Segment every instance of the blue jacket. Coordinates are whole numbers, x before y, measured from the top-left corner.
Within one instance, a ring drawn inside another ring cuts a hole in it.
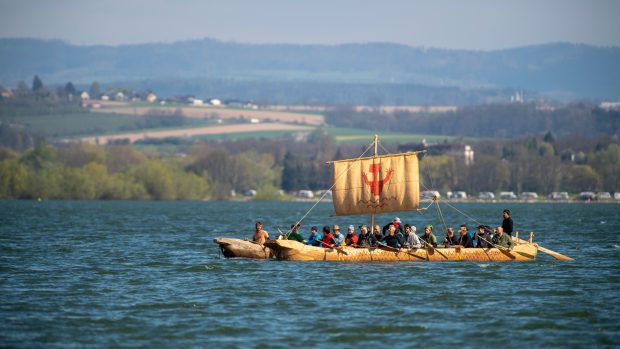
[[[314,234],[311,233],[308,238],[307,240],[307,244],[309,245],[316,246],[321,246],[321,242],[320,242],[322,238],[322,234],[319,232],[318,232]],[[319,241],[314,241],[317,240]]]

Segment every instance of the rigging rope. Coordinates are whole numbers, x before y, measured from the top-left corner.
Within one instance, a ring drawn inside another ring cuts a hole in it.
[[[302,217],[298,222],[297,220],[297,224],[301,224],[301,223],[306,217],[318,204],[320,202],[324,199],[328,192],[331,191],[336,184],[337,180],[338,179],[342,176],[347,173],[350,168],[353,164],[353,162],[352,162],[347,166],[346,170],[341,173],[338,177],[334,179],[334,182],[332,186],[327,190],[324,193],[319,199]],[[373,141],[366,149],[357,159],[358,159],[362,157],[374,146],[374,142]],[[285,234],[287,238],[292,233],[292,229],[289,229],[286,234]]]

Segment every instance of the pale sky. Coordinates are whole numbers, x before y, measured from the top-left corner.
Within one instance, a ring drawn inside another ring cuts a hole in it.
[[[489,50],[553,42],[585,43],[601,46],[620,46],[620,0],[450,0],[418,1],[396,0],[221,0],[181,0],[177,1],[149,0],[0,0],[0,37],[26,37],[58,39],[81,45],[103,44],[108,45],[153,42],[167,42],[208,37],[225,41],[256,43],[336,44],[341,43],[390,42],[409,45],[445,48]]]

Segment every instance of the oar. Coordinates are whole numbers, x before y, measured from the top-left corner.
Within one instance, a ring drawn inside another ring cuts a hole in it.
[[[429,255],[433,253],[430,252],[436,252],[438,253],[446,259],[450,259],[447,256],[434,247],[433,248],[432,244],[426,242],[425,240],[421,239],[420,239],[424,244],[428,251],[429,251],[428,253]]]
[[[480,236],[479,235],[480,239],[481,239],[489,244],[495,248],[508,255],[512,258],[514,259],[515,257],[509,249],[502,246],[496,245]]]
[[[567,256],[551,250],[547,249],[543,247],[538,244],[535,245],[537,245],[539,250],[553,257],[558,260],[575,260],[572,258]],[[523,243],[528,243],[530,242],[516,237],[513,237],[513,239],[518,239],[518,242]]]
[[[348,255],[348,253],[342,249],[342,246],[337,246],[330,244],[329,243],[330,248],[331,248],[345,255]],[[315,238],[313,238],[313,240],[321,243],[321,247],[322,247],[324,243],[323,242],[318,240]]]

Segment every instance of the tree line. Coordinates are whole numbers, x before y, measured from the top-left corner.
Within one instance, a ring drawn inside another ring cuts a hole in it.
[[[349,107],[341,107],[326,112],[326,122],[331,125],[342,127],[351,127],[379,131],[408,132],[416,134],[423,134],[491,138],[520,138],[532,135],[542,135],[549,131],[558,136],[580,135],[588,137],[611,136],[620,136],[620,110],[604,110],[592,104],[581,103],[555,108],[541,107],[533,103],[516,103],[514,104],[487,104],[461,108],[454,112],[441,113],[397,111],[393,112],[383,112],[379,109],[371,109],[359,111]]]
[[[287,191],[328,189],[332,182],[332,169],[324,161],[360,156],[364,146],[339,144],[325,130],[319,129],[302,142],[289,139],[249,139],[219,142],[197,142],[184,145],[182,152],[166,151],[165,147],[144,147],[140,150],[130,145],[97,146],[88,144],[64,144],[53,146],[43,142],[21,153],[7,148],[0,148],[0,199],[153,199],[157,200],[192,199],[226,199],[250,189],[257,190],[257,199],[282,199],[281,189]],[[444,154],[423,157],[420,167],[422,188],[444,191],[464,190],[472,194],[481,191],[532,191],[543,194],[555,191],[620,191],[620,145],[617,139],[557,139],[549,133],[542,137],[532,137],[502,142],[488,141],[475,144],[476,154],[473,164],[467,166],[462,157]],[[388,151],[397,152],[396,146],[387,146]]]

